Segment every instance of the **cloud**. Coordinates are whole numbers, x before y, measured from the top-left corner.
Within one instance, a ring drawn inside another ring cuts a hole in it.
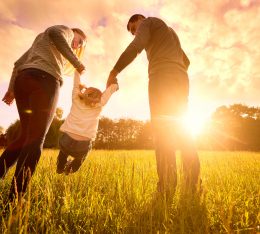
[[[8,81],[12,72],[14,62],[30,47],[33,41],[36,34],[33,31],[22,28],[21,27],[16,25],[9,22],[4,24],[1,20],[0,25],[0,39],[1,37],[0,49],[1,53],[0,58],[0,65],[1,69],[0,82],[4,81]]]
[[[217,0],[213,1],[195,0],[163,0],[127,1],[118,1],[102,0],[91,1],[79,0],[75,2],[63,0],[55,1],[7,0],[0,2],[0,64],[1,70],[0,81],[3,85],[8,83],[14,62],[23,52],[29,48],[35,36],[49,26],[57,24],[63,24],[73,27],[79,27],[87,33],[88,37],[86,52],[83,61],[87,67],[86,77],[87,83],[103,89],[109,72],[112,68],[120,55],[133,38],[126,30],[126,24],[130,16],[135,13],[139,13],[149,16],[156,16],[164,19],[166,23],[174,28],[179,36],[182,46],[191,61],[189,71],[191,87],[190,99],[192,103],[202,104],[211,102],[215,106],[233,102],[242,102],[255,103],[259,100],[260,70],[259,66],[260,56],[259,50],[260,44],[260,33],[259,29],[260,15],[260,0]],[[104,112],[109,115],[129,115],[148,116],[147,79],[147,60],[144,52],[119,75],[120,92],[113,97],[113,101]],[[62,88],[62,98],[70,91],[69,80],[67,86]]]
[[[216,90],[216,94],[221,94],[225,99],[220,98],[221,101],[233,99],[235,102],[244,99],[257,83],[255,77],[260,78],[260,72],[258,64],[260,60],[259,47],[260,34],[258,29],[260,20],[260,5],[259,1],[214,1],[214,6],[212,1],[208,2],[202,1],[184,1],[178,5],[171,3],[161,9],[161,13],[169,16],[169,21],[174,23],[181,32],[180,35],[183,46],[186,50],[191,60],[190,74],[193,79],[191,84],[196,86],[197,88],[203,90],[205,97],[218,98],[210,90]],[[260,96],[254,91],[255,98]],[[195,84],[200,81],[202,84]],[[182,13],[178,14],[179,10]]]

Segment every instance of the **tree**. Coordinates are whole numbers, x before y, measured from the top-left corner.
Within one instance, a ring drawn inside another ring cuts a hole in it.
[[[139,120],[125,119],[113,120],[106,118],[101,118],[99,122],[99,126],[97,135],[96,139],[94,143],[94,148],[99,149],[147,149],[152,147],[152,142],[150,124],[149,122],[137,121]]]
[[[60,135],[59,129],[63,122],[63,120],[61,120],[63,114],[63,110],[61,108],[57,108],[55,114],[55,115],[50,127],[45,139],[44,146],[46,148],[54,148],[58,147],[58,143],[59,133]],[[6,131],[7,144],[8,144],[16,139],[19,133],[20,129],[20,120],[15,120],[17,121],[10,125]]]
[[[250,107],[240,104],[235,104],[228,106],[222,106],[216,109],[212,116],[211,122],[207,127],[205,132],[199,140],[199,146],[203,146],[203,148],[211,149],[224,150],[260,150],[260,108],[254,107]]]
[[[200,135],[197,141],[198,149],[213,150],[251,150],[260,151],[260,108],[256,107],[250,107],[240,104],[235,104],[228,106],[219,106],[212,115],[211,120],[206,124],[204,133]],[[124,119],[114,120],[104,117],[100,119],[96,140],[92,146],[96,149],[149,149],[153,148],[153,143],[151,125],[149,121],[145,122],[131,119]],[[54,148],[58,147],[58,141],[60,132],[59,129],[63,122],[62,118],[63,112],[61,108],[57,108],[53,121],[47,134],[44,146],[46,148]],[[20,122],[18,119],[16,122],[10,125],[6,132],[7,143],[13,140],[17,137],[19,129]]]
[[[138,133],[136,139],[138,145],[137,146],[138,148],[143,149],[149,149],[153,148],[153,139],[151,123],[150,121],[147,121],[142,124],[142,125],[139,132]]]
[[[4,134],[5,133],[5,129],[1,126],[0,127],[0,135]]]
[[[5,147],[7,144],[7,140],[5,132],[3,127],[0,126],[0,147]]]
[[[7,144],[11,144],[9,143],[13,141],[18,137],[20,130],[20,120],[17,120],[9,126],[6,131]]]
[[[58,107],[56,108],[55,117],[54,118],[61,120],[63,115],[63,111],[62,108]]]
[[[60,127],[64,121],[62,119],[63,111],[61,108],[57,108],[55,114],[54,118],[49,129],[45,139],[44,146],[44,148],[57,148],[58,146],[58,141],[60,134],[60,130],[59,132]]]

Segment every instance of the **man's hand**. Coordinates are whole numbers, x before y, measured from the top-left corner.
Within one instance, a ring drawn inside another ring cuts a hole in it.
[[[107,81],[106,88],[107,88],[112,84],[117,84],[117,80],[116,75],[117,77],[118,73],[114,68],[110,73],[108,78]]]
[[[2,100],[4,102],[8,105],[11,105],[13,102],[15,97],[13,92],[11,91],[7,91]]]

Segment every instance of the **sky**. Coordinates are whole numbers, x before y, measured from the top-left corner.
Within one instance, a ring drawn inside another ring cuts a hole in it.
[[[85,31],[88,37],[86,52],[82,60],[87,69],[84,77],[87,85],[96,87],[104,90],[107,78],[118,58],[133,39],[132,35],[127,32],[126,25],[131,15],[138,13],[148,16],[159,17],[175,30],[179,37],[183,49],[189,57],[191,64],[188,71],[190,80],[189,111],[191,118],[201,121],[209,116],[219,106],[240,103],[250,106],[260,106],[260,0],[123,0],[104,0],[100,1],[82,0],[73,1],[61,0],[52,1],[40,0],[1,0],[0,5],[0,98],[2,99],[7,89],[14,63],[31,45],[36,36],[50,26],[59,24],[80,28]],[[120,90],[114,94],[103,110],[102,115],[113,119],[126,118],[145,120],[149,119],[147,62],[145,50],[137,58],[118,75]],[[58,104],[64,111],[64,118],[70,110],[71,100],[72,77],[65,77],[61,91]],[[8,106],[0,101],[0,126],[6,128],[18,118],[16,105]]]

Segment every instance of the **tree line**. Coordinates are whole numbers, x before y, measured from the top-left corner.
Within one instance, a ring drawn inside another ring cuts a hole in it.
[[[212,115],[210,121],[206,125],[204,130],[197,140],[197,143],[200,149],[215,150],[241,150],[260,151],[260,107],[249,107],[245,105],[239,104],[235,104],[228,106],[222,106],[216,109],[216,110]]]
[[[243,150],[260,151],[260,107],[251,107],[240,104],[234,104],[229,106],[222,106],[216,109],[209,120],[205,125],[203,131],[195,139],[198,149],[205,150]],[[104,117],[100,119],[97,136],[92,148],[97,149],[153,149],[153,140],[150,122],[130,119],[123,119],[115,120]],[[62,118],[63,113],[62,109],[57,108],[54,119],[47,134],[44,146],[46,148],[58,148],[58,140],[60,133],[59,129],[64,121]],[[0,139],[0,145],[5,146],[10,142],[15,139],[19,131],[19,120],[9,126],[5,134],[1,134]]]

